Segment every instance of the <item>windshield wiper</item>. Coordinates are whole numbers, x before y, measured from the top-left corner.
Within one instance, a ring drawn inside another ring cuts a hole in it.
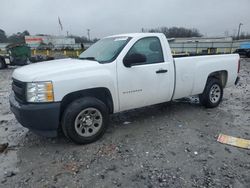
[[[96,57],[79,57],[79,59],[81,59],[86,60],[84,59],[89,60],[98,61],[94,58]]]

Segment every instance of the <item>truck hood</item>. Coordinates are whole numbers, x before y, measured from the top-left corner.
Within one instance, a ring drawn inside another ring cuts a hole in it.
[[[24,82],[41,81],[45,81],[52,80],[52,77],[58,75],[58,74],[63,75],[67,75],[67,73],[71,72],[71,73],[75,71],[93,69],[98,67],[102,65],[98,63],[98,62],[90,60],[71,59],[69,58],[70,59],[65,59],[55,60],[43,62],[32,64],[18,68],[14,71],[12,76],[13,78]]]

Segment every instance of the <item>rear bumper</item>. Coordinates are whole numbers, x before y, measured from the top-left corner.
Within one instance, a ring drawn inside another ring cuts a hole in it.
[[[44,136],[53,137],[57,136],[57,132],[59,125],[60,107],[60,103],[35,104],[21,104],[16,101],[12,93],[9,100],[10,104],[10,108],[11,110],[14,114],[19,123],[23,126],[40,135]]]
[[[240,79],[240,77],[237,77],[235,81],[235,85],[237,85]]]

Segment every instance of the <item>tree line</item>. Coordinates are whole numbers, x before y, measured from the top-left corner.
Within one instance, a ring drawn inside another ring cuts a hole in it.
[[[161,28],[150,29],[146,29],[142,28],[142,32],[149,32],[158,33],[162,33],[168,38],[173,38],[190,37],[200,37],[204,36],[197,30],[199,29],[192,28],[192,29],[181,27],[169,27],[171,28],[165,27],[159,27]]]
[[[250,34],[248,33],[242,32],[239,37],[239,39],[250,39]],[[238,36],[233,36],[233,39],[236,40],[238,39]]]
[[[168,38],[172,38],[191,37],[200,37],[204,36],[200,33],[198,29],[194,28],[174,27],[169,27],[171,28],[165,27],[159,27],[161,28],[156,28],[148,29],[142,28],[142,32],[153,32],[162,33]],[[25,36],[29,36],[30,34],[27,30],[20,32],[15,33],[9,36],[7,36],[4,30],[0,29],[0,43],[10,43],[14,44],[19,43],[25,43]],[[76,43],[80,43],[95,42],[99,39],[96,38],[91,40],[84,36],[70,35],[66,37],[73,38],[74,38]],[[239,39],[250,39],[250,34],[242,32],[240,36],[239,35]],[[47,35],[41,34],[36,34],[39,36],[45,36]],[[238,39],[237,36],[231,36],[235,39]]]
[[[4,30],[0,29],[0,43],[24,43],[25,41],[24,36],[30,35],[30,33],[26,30],[22,32],[18,32],[9,36],[7,36]]]
[[[0,30],[0,43],[7,43],[16,44],[25,43],[25,36],[30,36],[30,33],[26,30],[22,32],[18,32],[13,34],[9,36],[7,36],[5,31],[1,29]],[[76,43],[80,43],[95,42],[99,39],[95,38],[91,40],[84,36],[71,35],[67,36],[67,37],[75,39]],[[35,34],[38,36],[46,36],[46,34]]]
[[[198,29],[194,28],[189,29],[191,28],[177,27],[169,27],[171,28],[165,27],[159,27],[161,28],[146,29],[142,28],[142,32],[148,32],[163,33],[168,38],[175,38],[192,37],[201,37],[204,35],[200,33]],[[230,36],[235,40],[240,39],[250,39],[250,34],[245,32],[241,32],[240,36],[239,37],[234,35]],[[226,35],[225,33],[225,36],[228,36],[228,31]]]

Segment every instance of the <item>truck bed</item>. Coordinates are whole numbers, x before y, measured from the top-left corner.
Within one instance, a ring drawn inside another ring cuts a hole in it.
[[[228,87],[233,85],[237,77],[238,64],[239,56],[238,54],[227,54],[225,55],[212,55],[194,56],[182,57],[174,58],[176,76],[175,87],[173,97],[175,99],[181,98],[186,96],[195,95],[202,93],[205,87],[205,85],[210,73],[221,71],[225,72],[227,76],[227,80],[225,86]]]

